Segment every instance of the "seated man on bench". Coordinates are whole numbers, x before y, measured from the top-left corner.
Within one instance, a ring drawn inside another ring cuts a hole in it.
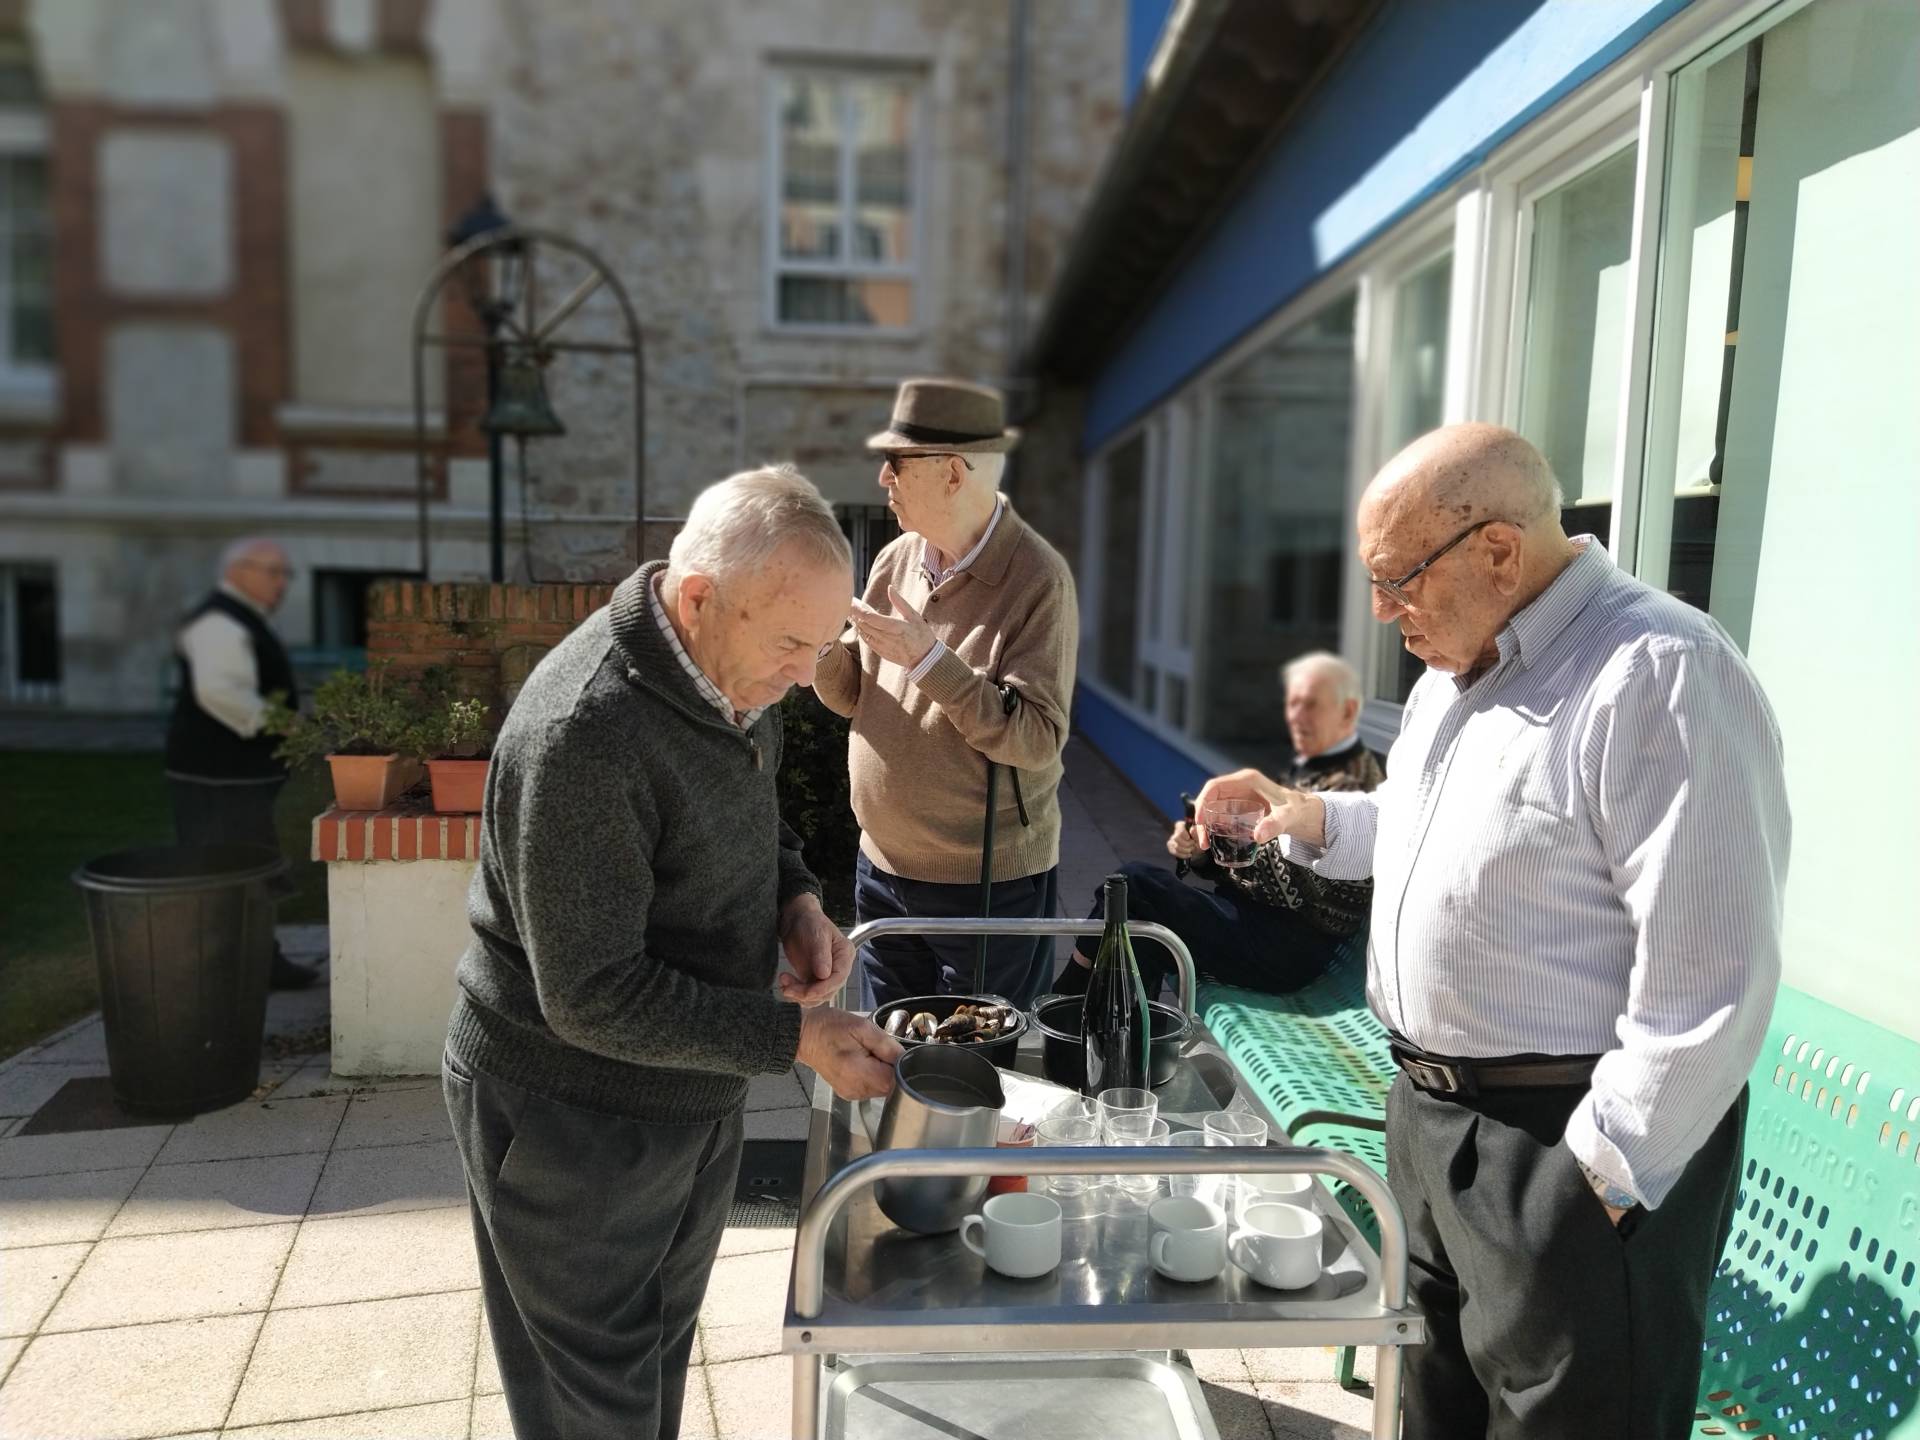
[[[1272,993],[1296,991],[1321,975],[1340,954],[1362,954],[1371,901],[1371,882],[1331,881],[1282,857],[1278,840],[1258,846],[1252,864],[1235,870],[1218,867],[1197,843],[1193,825],[1184,819],[1174,826],[1166,848],[1196,876],[1213,882],[1208,890],[1187,885],[1173,870],[1149,861],[1126,863],[1129,920],[1163,923],[1187,942],[1201,971],[1222,982]],[[1325,651],[1299,656],[1282,669],[1287,727],[1297,756],[1286,780],[1294,788],[1316,791],[1372,791],[1385,777],[1379,757],[1362,745],[1355,729],[1362,701],[1357,673],[1344,660]],[[1134,949],[1150,997],[1175,973],[1166,947],[1142,940]],[[1082,938],[1054,987],[1061,993],[1085,992],[1097,936]],[[1090,918],[1103,917],[1103,897],[1097,889]]]

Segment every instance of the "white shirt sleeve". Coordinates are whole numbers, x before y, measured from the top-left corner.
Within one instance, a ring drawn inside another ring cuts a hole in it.
[[[188,662],[195,700],[203,710],[243,738],[251,738],[260,731],[266,705],[259,691],[258,668],[248,631],[230,616],[211,610],[182,629],[176,644]]]
[[[947,652],[947,648],[942,641],[936,639],[926,655],[913,667],[908,671],[907,678],[910,682],[918,682],[932,669]]]

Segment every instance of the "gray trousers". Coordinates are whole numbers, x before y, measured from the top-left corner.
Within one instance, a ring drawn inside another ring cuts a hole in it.
[[[522,1440],[672,1440],[679,1432],[686,1373],[701,1301],[733,1197],[744,1135],[740,1112],[708,1124],[659,1125],[572,1108],[475,1072],[444,1056],[443,1089],[468,1183],[484,1303],[512,1426]]]
[[[1562,1139],[1568,1117],[1587,1087],[1490,1091],[1476,1097],[1438,1096],[1419,1090],[1402,1074],[1388,1092],[1387,1119],[1388,1181],[1408,1223],[1413,1297],[1428,1319],[1429,1343],[1408,1349],[1403,1397],[1405,1440],[1533,1440],[1681,1440],[1693,1433],[1708,1290],[1732,1218],[1747,1110],[1745,1089],[1712,1131],[1657,1210],[1634,1209],[1614,1227]]]

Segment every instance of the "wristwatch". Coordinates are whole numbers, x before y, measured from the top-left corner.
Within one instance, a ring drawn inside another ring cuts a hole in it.
[[[1638,1198],[1629,1191],[1612,1183],[1576,1157],[1576,1162],[1585,1180],[1604,1205],[1622,1211],[1633,1209],[1641,1203]]]

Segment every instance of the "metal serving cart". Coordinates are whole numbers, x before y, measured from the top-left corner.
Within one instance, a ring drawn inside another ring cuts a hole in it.
[[[860,1110],[816,1081],[783,1343],[793,1358],[793,1440],[891,1440],[895,1437],[952,1436],[1217,1440],[1200,1386],[1177,1352],[1191,1348],[1376,1346],[1373,1435],[1388,1440],[1398,1434],[1402,1346],[1425,1341],[1424,1320],[1409,1302],[1405,1223],[1383,1179],[1368,1166],[1337,1152],[1272,1143],[1262,1148],[1111,1147],[874,1151]],[[1231,1264],[1217,1279],[1190,1285],[1165,1279],[1150,1267],[1145,1204],[1121,1200],[1103,1214],[1067,1221],[1059,1269],[1036,1280],[1011,1280],[991,1271],[953,1235],[919,1236],[898,1229],[879,1212],[872,1186],[881,1180],[928,1176],[1215,1175],[1333,1175],[1358,1189],[1375,1209],[1382,1237],[1378,1256],[1322,1186],[1312,1192],[1324,1225],[1321,1276],[1307,1289],[1280,1292],[1257,1285]],[[1273,1122],[1196,1016],[1175,1078],[1159,1089],[1162,1116],[1239,1109]],[[1093,935],[1103,928],[1097,921],[902,918],[872,922],[851,932],[855,944],[880,934]],[[1181,1004],[1192,1015],[1195,971],[1185,944],[1166,927],[1141,923],[1131,933],[1167,945],[1179,967]],[[1026,1037],[1016,1069],[1039,1075],[1038,1036]]]

